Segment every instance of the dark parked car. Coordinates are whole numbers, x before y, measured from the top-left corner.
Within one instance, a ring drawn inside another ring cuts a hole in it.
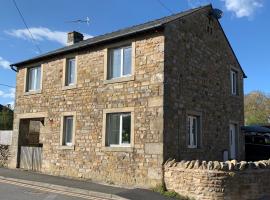
[[[245,144],[246,160],[248,161],[265,160],[270,158],[270,129],[266,128],[267,127],[255,126],[246,126],[241,128],[244,132],[245,134]]]

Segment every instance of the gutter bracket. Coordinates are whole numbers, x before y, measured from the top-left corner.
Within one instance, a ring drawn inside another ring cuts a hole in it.
[[[18,72],[17,68],[13,68],[15,67],[11,65],[10,67],[13,71]]]

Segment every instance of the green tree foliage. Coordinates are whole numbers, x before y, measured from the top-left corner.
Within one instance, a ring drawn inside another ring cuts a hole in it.
[[[245,109],[245,124],[248,125],[257,125],[268,124],[270,119],[270,96],[263,93],[264,92],[259,91],[255,91],[245,95],[245,103],[244,101]]]
[[[13,126],[13,111],[8,108],[4,106],[3,106],[1,110],[0,111],[0,130],[12,130]]]

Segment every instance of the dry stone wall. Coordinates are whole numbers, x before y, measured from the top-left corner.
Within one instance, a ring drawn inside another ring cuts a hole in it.
[[[166,162],[164,166],[164,180],[168,190],[173,190],[182,195],[185,195],[198,200],[210,200],[214,199],[221,200],[225,199],[228,200],[247,200],[270,199],[270,159],[268,160],[263,160],[255,162],[248,162],[244,161],[238,162],[235,160],[223,162],[215,161],[202,161],[196,160],[176,162],[173,160]]]
[[[9,146],[7,145],[0,145],[0,167],[6,167],[8,163],[9,151]]]

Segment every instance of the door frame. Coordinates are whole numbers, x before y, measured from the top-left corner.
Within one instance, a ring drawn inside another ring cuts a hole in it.
[[[21,146],[22,146],[20,141],[21,137],[20,131],[20,127],[22,120],[33,119],[43,119],[43,123],[41,124],[45,125],[45,120],[48,116],[47,112],[37,112],[35,113],[28,113],[18,114],[17,116],[18,124],[18,128],[17,130],[18,132],[16,144],[16,149],[15,160],[16,164],[15,166],[16,168],[20,168],[20,162]]]
[[[237,159],[239,154],[239,147],[238,149],[239,145],[239,124],[235,122],[231,121],[230,121],[229,125],[229,129],[228,133],[230,134],[228,135],[229,141],[229,159]],[[233,137],[234,143],[234,154],[232,157],[232,142],[231,137],[232,139],[231,131],[232,125],[234,128],[234,139]]]

